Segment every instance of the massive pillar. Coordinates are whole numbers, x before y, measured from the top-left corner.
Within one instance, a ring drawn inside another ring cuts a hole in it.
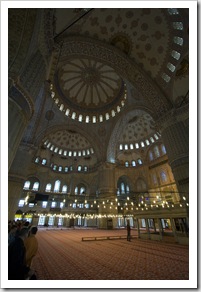
[[[27,126],[28,122],[31,117],[33,112],[33,108],[30,99],[29,99],[19,90],[16,87],[12,86],[12,87],[9,91],[8,113],[8,170],[10,170],[10,168],[15,156],[25,130]]]
[[[9,175],[8,180],[8,220],[13,220],[15,216],[16,210],[17,212],[19,200],[22,194],[23,190],[23,188],[24,178],[20,176],[15,176]]]
[[[117,214],[117,207],[115,199],[116,199],[115,177],[115,174],[114,169],[115,165],[111,163],[105,163],[100,167],[99,172],[99,213],[100,217],[98,222],[99,228],[105,228],[110,229],[116,227],[117,227],[117,218],[115,217]]]
[[[189,116],[188,106],[175,110],[164,117],[160,122],[161,131],[163,140],[165,145],[169,161],[179,193],[180,193],[180,200],[182,201],[184,196],[188,201],[189,197],[189,129],[188,120],[189,122],[188,114]]]

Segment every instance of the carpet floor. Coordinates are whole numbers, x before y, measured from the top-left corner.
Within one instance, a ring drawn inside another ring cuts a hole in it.
[[[39,250],[33,261],[33,267],[36,271],[38,280],[189,280],[189,247],[171,242],[161,242],[149,240],[137,239],[137,231],[132,230],[132,238],[131,243],[125,239],[89,241],[82,241],[82,237],[99,236],[119,236],[126,235],[126,229],[118,230],[62,229],[58,228],[52,229],[39,228],[38,232],[36,236],[39,244]]]

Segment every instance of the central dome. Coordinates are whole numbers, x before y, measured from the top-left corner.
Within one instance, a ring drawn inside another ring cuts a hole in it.
[[[90,59],[85,57],[86,58],[77,58],[65,60],[65,63],[61,63],[54,77],[54,86],[51,87],[53,92],[52,96],[61,111],[62,111],[68,116],[79,121],[91,121],[100,122],[105,120],[109,117],[114,117],[121,109],[124,105],[126,98],[126,86],[121,77],[117,74],[113,68],[108,65],[94,59]]]
[[[82,107],[86,107],[95,110],[110,104],[121,97],[122,93],[122,81],[121,79],[112,68],[95,60],[85,59],[75,59],[69,61],[59,69],[58,74],[58,83],[63,101],[68,101],[71,105]]]

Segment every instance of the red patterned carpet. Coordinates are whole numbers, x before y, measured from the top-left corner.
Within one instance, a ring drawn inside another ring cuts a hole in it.
[[[169,242],[159,242],[155,241],[138,239],[136,231],[132,230],[132,236],[135,236],[130,242],[125,239],[90,241],[82,241],[82,237],[95,236],[115,236],[126,235],[126,230],[105,230],[73,229],[39,229],[37,236],[39,244],[39,251],[33,262],[33,266],[36,270],[38,280],[189,280],[189,250],[188,246],[181,245]]]

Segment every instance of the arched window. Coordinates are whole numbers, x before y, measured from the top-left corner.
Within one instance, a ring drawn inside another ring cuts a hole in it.
[[[180,53],[174,50],[173,50],[171,54],[174,59],[179,60],[180,56]]]
[[[88,168],[87,166],[84,166],[84,170],[85,172],[89,169]]]
[[[138,163],[139,164],[141,165],[142,163],[142,161],[139,157],[137,161]]]
[[[59,166],[58,169],[59,172],[63,171],[62,170],[62,166]]]
[[[173,22],[173,28],[177,30],[183,30],[183,23],[181,22]]]
[[[75,195],[79,194],[78,193],[78,187],[75,187]]]
[[[129,167],[129,162],[127,160],[125,163],[126,168],[127,167]]]
[[[112,117],[116,116],[115,115],[115,111],[113,109],[111,112]]]
[[[67,185],[63,185],[62,189],[62,193],[67,193]]]
[[[162,182],[166,182],[167,180],[167,176],[165,171],[163,171],[165,170],[161,171],[160,176],[161,176],[161,180]]]
[[[81,165],[78,166],[78,171],[80,172],[82,169]]]
[[[33,190],[36,191],[40,190],[39,189],[39,182],[34,182],[33,186]]]
[[[85,122],[88,123],[89,123],[89,116],[86,116],[86,118]]]
[[[80,114],[78,118],[78,121],[81,122],[82,122],[82,118],[83,118],[81,114]]]
[[[147,145],[150,145],[150,143],[148,139],[145,140]]]
[[[65,172],[68,172],[68,168],[67,165],[64,169]]]
[[[105,116],[106,120],[109,120],[110,117],[108,112],[107,114],[106,112]]]
[[[123,144],[120,144],[119,149],[119,150],[123,150]]]
[[[121,186],[120,193],[123,194],[125,194],[125,183],[123,182],[122,181]]]
[[[153,174],[152,176],[152,180],[154,185],[157,185],[157,179],[156,174]]]
[[[52,185],[49,183],[46,185],[45,191],[48,192],[52,191],[51,190]]]
[[[170,76],[165,73],[163,73],[162,76],[163,79],[168,83],[170,80],[171,79]]]
[[[176,67],[171,63],[170,62],[167,64],[167,68],[172,72],[174,72]]]
[[[71,118],[74,119],[76,118],[76,114],[77,113],[73,112]]]
[[[169,7],[168,12],[170,15],[175,15],[179,14],[178,10],[175,8],[170,8]]]
[[[154,149],[154,154],[156,158],[160,157],[160,154],[158,146],[155,146]]]
[[[166,154],[166,149],[164,145],[162,143],[161,147],[162,153],[165,154]]]
[[[42,165],[46,165],[47,161],[46,159],[42,159]]]
[[[183,45],[183,38],[176,36],[174,38],[174,43],[175,43],[181,46]]]
[[[137,165],[136,164],[135,160],[131,160],[133,161],[131,163],[133,167]]]
[[[126,185],[126,193],[129,193],[130,190],[129,185]]]
[[[139,148],[139,144],[137,143],[135,143],[135,146],[137,150]]]
[[[63,111],[64,107],[64,104],[61,104],[59,110],[62,111]]]
[[[85,187],[81,187],[80,190],[80,195],[85,195],[86,191],[86,188]]]
[[[29,181],[25,181],[23,189],[29,189],[30,187],[31,182]]]
[[[149,157],[150,161],[153,161],[154,157],[153,159],[153,152],[151,151],[149,151]]]
[[[40,159],[41,158],[37,157],[36,156],[35,163],[39,163]]]
[[[54,192],[59,192],[60,190],[60,184],[61,184],[60,180],[57,180],[55,183],[54,188]]]

